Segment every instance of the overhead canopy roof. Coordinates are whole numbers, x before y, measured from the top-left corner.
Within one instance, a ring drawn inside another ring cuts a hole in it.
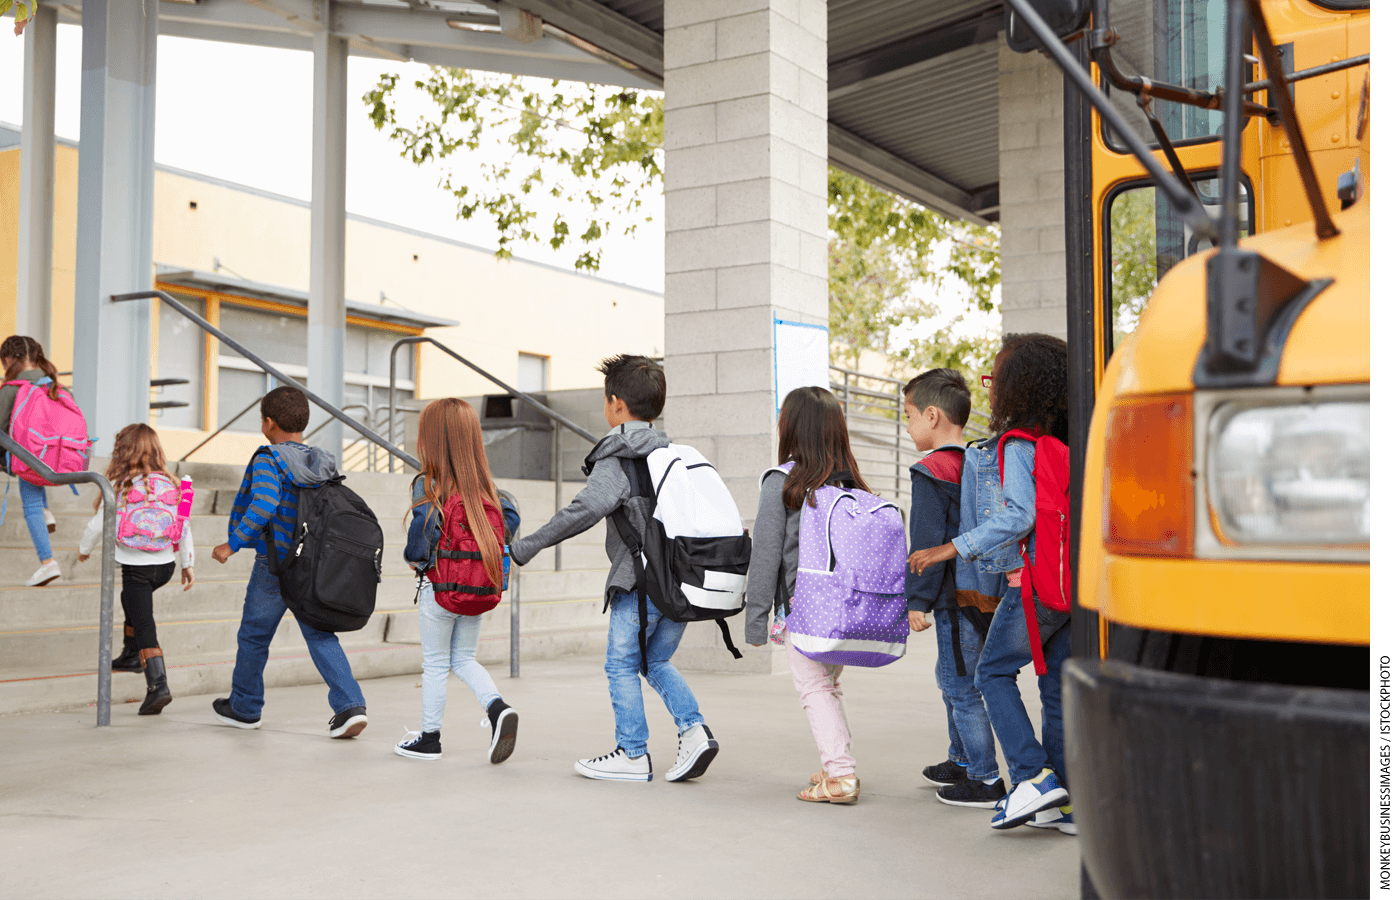
[[[1002,16],[1002,0],[828,0],[829,155],[831,163],[944,213],[980,221],[996,220],[998,205],[998,149],[997,38]],[[526,44],[498,32],[499,13],[494,0],[205,0],[178,2],[160,2],[161,34],[310,50],[312,33],[323,27],[317,13],[328,9],[330,31],[346,39],[353,55],[643,88],[661,87],[664,68],[664,0],[515,0],[515,5],[539,16],[545,23],[544,37]],[[64,21],[80,22],[80,0],[54,3]]]

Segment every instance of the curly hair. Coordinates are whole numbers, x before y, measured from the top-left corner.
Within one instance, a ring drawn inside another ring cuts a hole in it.
[[[1049,334],[1007,334],[996,359],[995,384],[990,421],[991,431],[999,434],[1011,429],[1023,429],[1068,441],[1068,349],[1065,341]]]

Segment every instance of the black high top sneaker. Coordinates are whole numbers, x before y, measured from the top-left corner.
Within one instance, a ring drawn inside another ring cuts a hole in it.
[[[512,754],[515,744],[518,725],[518,713],[499,697],[487,708],[487,716],[480,724],[491,731],[491,739],[488,755],[490,763],[495,764],[503,762]]]
[[[407,758],[429,760],[439,760],[442,754],[440,739],[440,732],[408,732],[395,748],[396,754]]]

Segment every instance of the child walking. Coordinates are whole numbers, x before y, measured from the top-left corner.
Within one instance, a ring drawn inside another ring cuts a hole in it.
[[[491,477],[478,416],[469,404],[455,397],[432,401],[420,414],[417,449],[423,472],[413,481],[411,519],[404,556],[420,577],[419,607],[423,660],[422,731],[408,733],[395,747],[395,753],[408,758],[435,760],[441,758],[441,725],[445,708],[447,676],[450,670],[471,689],[488,716],[481,724],[491,730],[488,761],[500,764],[513,753],[519,716],[501,697],[491,676],[475,657],[484,613],[498,605],[504,583],[506,535],[518,527],[518,513],[502,504]]]
[[[3,368],[3,383],[0,387],[0,429],[9,434],[12,416],[20,387],[8,383],[19,380],[46,386],[50,399],[59,400],[61,389],[56,368],[45,356],[42,346],[31,337],[12,335],[0,342],[0,364]],[[25,584],[32,587],[47,585],[61,576],[61,570],[53,555],[49,536],[56,528],[55,520],[48,508],[46,488],[18,479],[25,521],[40,562],[39,567]]]
[[[652,767],[647,747],[648,731],[639,676],[643,661],[638,636],[645,615],[647,681],[663,699],[679,731],[677,759],[664,776],[671,783],[702,776],[720,748],[706,724],[688,684],[671,662],[687,625],[664,617],[649,598],[645,610],[639,609],[633,560],[611,521],[607,525],[606,548],[611,564],[603,608],[611,610],[605,667],[615,718],[616,749],[599,757],[576,761],[575,772],[592,779],[622,781],[652,781]],[[662,412],[666,397],[665,373],[655,360],[634,354],[607,358],[598,366],[604,377],[605,417],[611,428],[585,459],[586,485],[569,505],[537,531],[510,544],[512,560],[523,566],[545,548],[582,533],[621,508],[640,535],[652,510],[638,498],[640,472],[646,472],[646,455],[671,443],[665,434],[651,424]]]
[[[1007,592],[995,610],[973,681],[984,697],[993,729],[1006,757],[1013,786],[1010,793],[997,803],[991,824],[994,829],[1008,829],[1036,820],[1035,824],[1074,834],[1069,795],[1059,773],[1065,771],[1060,673],[1070,650],[1069,614],[1048,610],[1036,599],[1037,639],[1043,646],[1047,672],[1038,679],[1042,708],[1042,741],[1038,741],[1016,684],[1017,672],[1033,659],[1020,597],[1022,570],[1009,574]],[[1068,436],[1067,346],[1063,340],[1044,334],[1008,335],[994,361],[990,390],[991,428],[998,435],[1015,428],[1066,440]],[[1034,476],[1035,444],[1012,438],[1005,445],[1002,479],[1003,506],[946,544],[911,554],[910,569],[916,573],[955,556],[968,563],[993,557],[1027,539],[1029,557],[1034,560],[1035,487]]]
[[[121,599],[124,615],[123,653],[112,660],[112,671],[145,672],[147,693],[137,715],[158,715],[171,701],[163,653],[158,640],[153,611],[153,593],[171,581],[178,557],[185,592],[193,586],[193,543],[189,520],[183,522],[178,541],[154,540],[146,542],[165,545],[155,549],[134,549],[119,530],[115,546],[115,560],[121,567]],[[110,463],[105,473],[117,499],[118,516],[130,506],[152,498],[169,507],[178,503],[177,481],[166,468],[166,458],[156,433],[148,424],[136,423],[124,427],[114,439]],[[95,503],[95,515],[88,521],[79,544],[78,562],[86,562],[103,536],[103,502],[100,497]]]
[[[823,767],[797,797],[808,802],[851,803],[858,799],[860,788],[840,681],[844,666],[819,663],[801,654],[785,636],[784,619],[795,590],[798,569],[801,512],[803,503],[816,506],[815,490],[827,484],[869,491],[851,450],[845,421],[838,401],[830,391],[817,387],[800,387],[787,394],[779,414],[779,464],[793,463],[789,472],[771,471],[764,476],[752,537],[753,546],[748,575],[745,639],[752,646],[761,646],[770,639],[768,613],[776,608],[777,620],[770,636],[775,643],[786,643],[788,660],[801,704],[806,711]]]
[[[905,589],[910,627],[916,633],[935,627],[938,650],[937,679],[945,707],[950,741],[948,760],[923,768],[923,780],[938,787],[937,800],[955,806],[990,808],[1007,793],[997,764],[992,728],[981,693],[974,684],[974,674],[991,616],[974,605],[963,606],[955,559],[934,564],[920,574],[906,573]],[[903,390],[908,433],[919,451],[928,454],[911,466],[910,549],[914,551],[940,546],[958,534],[963,513],[968,511],[963,499],[978,483],[965,479],[963,430],[971,410],[970,392],[961,373],[946,368],[927,371],[912,379]]]

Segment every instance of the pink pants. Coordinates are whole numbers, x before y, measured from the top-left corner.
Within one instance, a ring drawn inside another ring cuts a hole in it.
[[[851,737],[839,681],[843,666],[820,663],[807,658],[794,648],[790,638],[786,642],[789,664],[801,704],[806,711],[824,768],[828,776],[834,778],[854,774],[855,762],[851,754]]]

